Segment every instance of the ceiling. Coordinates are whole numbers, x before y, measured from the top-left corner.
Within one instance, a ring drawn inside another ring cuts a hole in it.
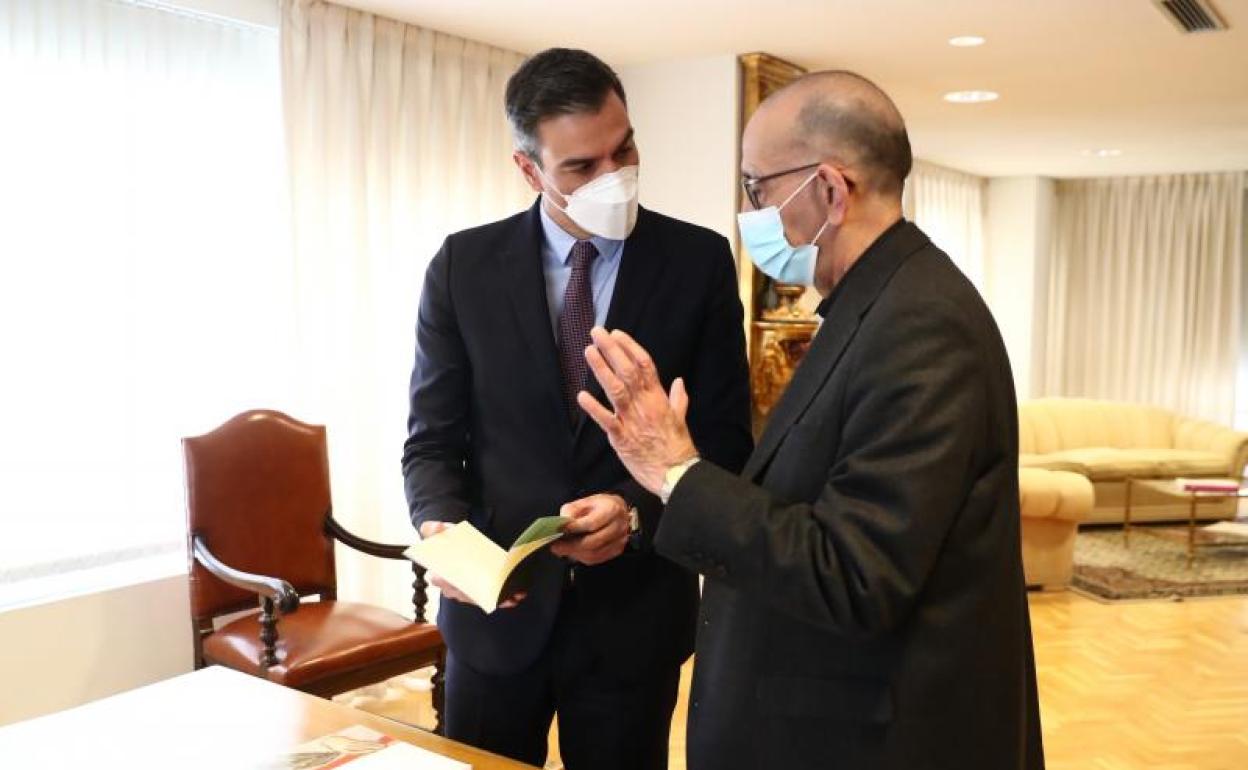
[[[334,0],[339,3],[526,53],[557,45],[584,47],[616,66],[764,50],[811,69],[848,68],[872,78],[893,96],[906,118],[917,157],[983,175],[1087,176],[1248,169],[1248,0],[1212,0],[1231,30],[1183,35],[1150,0],[783,0],[631,0],[627,3],[556,0]],[[945,91],[986,88],[1000,93],[999,101],[955,106],[942,100]],[[966,33],[985,36],[988,43],[976,48],[953,48],[946,40]],[[1088,157],[1089,150],[1121,150],[1117,157]]]

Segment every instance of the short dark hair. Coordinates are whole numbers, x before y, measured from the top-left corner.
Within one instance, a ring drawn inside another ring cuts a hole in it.
[[[627,102],[622,84],[616,73],[605,63],[587,51],[564,48],[550,48],[528,58],[508,80],[505,93],[505,109],[518,149],[539,163],[538,127],[541,121],[559,115],[599,111],[612,91],[623,101]]]

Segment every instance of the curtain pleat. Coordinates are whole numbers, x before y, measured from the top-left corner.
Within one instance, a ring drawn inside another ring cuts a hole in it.
[[[447,234],[507,216],[528,205],[533,197],[511,161],[512,144],[503,109],[504,86],[524,57],[515,53],[316,0],[281,0],[281,64],[296,279],[294,289],[304,375],[316,382],[313,413],[328,426],[335,507],[345,524],[372,538],[402,542],[412,539],[398,464],[406,432],[407,384],[414,355],[414,326],[425,267]],[[410,609],[410,571],[403,566],[345,556],[338,567],[344,593],[381,602],[401,611]]]
[[[903,210],[907,218],[914,222],[941,248],[982,292],[984,286],[985,248],[984,244],[986,179],[922,161],[916,161],[903,195]]]
[[[1155,404],[1189,415],[1229,424],[1233,417],[1242,302],[1244,177],[1240,172],[1227,173],[1067,180],[1057,182],[1056,232],[1050,265],[1043,390],[1046,395],[1100,398]]]

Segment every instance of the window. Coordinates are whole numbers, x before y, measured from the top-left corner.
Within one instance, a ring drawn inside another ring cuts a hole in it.
[[[292,271],[287,240],[277,31],[152,6],[102,0],[12,0],[0,5],[0,332],[3,384],[0,394],[0,603],[29,579],[152,554],[180,554],[185,533],[179,437],[206,431],[237,410],[287,400],[293,391]]]

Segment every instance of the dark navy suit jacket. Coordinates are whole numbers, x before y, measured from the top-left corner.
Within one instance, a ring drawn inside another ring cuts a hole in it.
[[[577,567],[576,582],[589,607],[599,650],[625,678],[654,667],[679,664],[692,652],[698,600],[696,575],[657,555],[650,544],[662,514],[662,504],[630,478],[597,425],[586,417],[571,425],[561,395],[561,376],[542,274],[539,203],[508,219],[451,235],[428,266],[420,306],[410,396],[409,436],[404,446],[402,467],[412,522],[467,520],[505,548],[537,517],[557,514],[562,504],[598,492],[616,492],[640,510],[642,529],[638,544],[615,559],[596,567]],[[605,326],[625,330],[652,354],[665,386],[683,376],[691,397],[689,425],[701,454],[721,466],[739,471],[750,452],[748,369],[735,267],[726,239],[710,231],[643,209],[625,246]],[[558,610],[568,564],[545,552],[533,558],[530,593],[518,607],[486,615],[477,608],[449,600],[442,603],[438,623],[455,657],[482,672],[500,674],[517,672],[533,662],[545,646]],[[589,389],[602,399],[596,382]]]

